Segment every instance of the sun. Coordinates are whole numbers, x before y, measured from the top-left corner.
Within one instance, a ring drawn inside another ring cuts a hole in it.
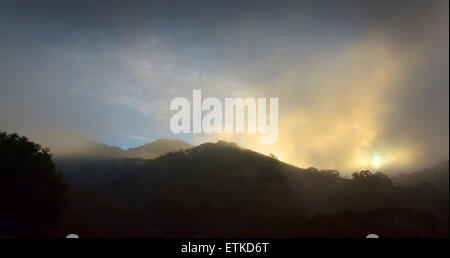
[[[374,156],[372,163],[373,166],[375,167],[379,167],[381,164],[381,157],[377,155],[378,156]]]

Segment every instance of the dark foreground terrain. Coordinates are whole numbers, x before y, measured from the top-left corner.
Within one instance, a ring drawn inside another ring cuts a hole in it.
[[[337,171],[320,171],[314,168],[301,169],[249,150],[242,149],[231,143],[220,142],[204,144],[194,148],[170,153],[153,160],[127,159],[96,162],[72,161],[61,162],[60,167],[71,187],[69,194],[73,207],[92,221],[92,230],[85,233],[110,236],[187,237],[201,236],[216,237],[234,236],[241,237],[360,237],[374,232],[387,237],[403,237],[448,236],[448,195],[439,191],[431,184],[424,182],[406,186],[395,186],[385,174],[366,171],[356,173],[350,178],[342,178]],[[82,231],[75,226],[74,232]]]
[[[270,157],[224,142],[208,143],[188,149],[171,152],[154,159],[89,159],[82,157],[56,160],[56,167],[63,175],[57,174],[49,155],[45,151],[17,136],[2,134],[0,148],[1,208],[9,212],[0,214],[0,234],[4,236],[62,236],[69,232],[85,237],[363,237],[373,232],[383,237],[448,237],[449,199],[444,186],[437,187],[430,182],[408,177],[396,178],[395,185],[385,174],[366,171],[356,172],[349,178],[341,177],[338,171],[322,171],[314,168],[302,169],[280,162],[274,157]],[[17,225],[33,225],[39,218],[32,215],[33,211],[45,218],[52,218],[46,228],[22,227],[17,231]],[[50,170],[42,180],[26,180],[36,172],[37,164],[46,164],[42,170]],[[439,165],[439,176],[448,175],[448,161]],[[54,185],[53,190],[48,190],[49,181]]]

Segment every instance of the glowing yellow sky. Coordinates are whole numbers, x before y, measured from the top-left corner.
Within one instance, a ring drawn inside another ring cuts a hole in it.
[[[236,142],[241,146],[267,154],[273,153],[281,160],[301,167],[318,166],[323,169],[337,169],[347,172],[364,169],[377,170],[408,165],[417,153],[413,146],[393,146],[383,149],[377,148],[377,142],[385,127],[384,117],[394,108],[390,99],[405,87],[404,78],[408,77],[417,64],[417,53],[394,51],[381,35],[374,33],[324,59],[315,68],[311,74],[307,74],[300,68],[294,67],[269,83],[277,86],[265,92],[261,92],[261,87],[258,87],[237,91],[236,96],[248,96],[279,97],[279,135],[277,143],[270,145],[259,144],[257,135],[222,134],[218,135],[208,135],[196,138],[197,142],[223,140]],[[292,97],[293,91],[297,95]]]
[[[223,7],[205,8],[205,3],[188,4],[178,13],[170,4],[163,8],[145,4],[136,6],[139,11],[130,16],[128,9],[100,6],[101,13],[88,11],[96,8],[74,10],[65,6],[35,8],[7,7],[0,17],[0,29],[8,40],[0,40],[0,56],[9,62],[0,62],[0,131],[16,132],[29,137],[57,152],[83,148],[76,139],[81,138],[124,148],[140,146],[158,138],[180,139],[195,144],[222,139],[235,142],[240,146],[267,154],[273,154],[283,161],[302,167],[314,166],[320,169],[337,169],[344,173],[365,169],[398,172],[426,167],[448,158],[449,142],[449,14],[448,1],[377,1],[369,4],[361,1],[334,1],[327,4],[275,1],[262,5],[246,2],[238,5],[223,0]],[[175,134],[170,130],[171,100],[178,97],[190,99],[195,89],[202,89],[202,98],[215,97],[221,100],[228,97],[279,98],[278,141],[271,145],[259,145],[259,134]]]

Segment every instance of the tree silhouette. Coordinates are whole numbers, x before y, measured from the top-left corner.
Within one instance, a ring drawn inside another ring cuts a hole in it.
[[[57,231],[62,218],[63,211],[67,204],[65,196],[68,187],[62,178],[62,174],[55,171],[55,167],[48,149],[44,149],[39,145],[29,141],[26,137],[22,137],[16,134],[8,134],[0,131],[0,236],[5,237],[10,237],[53,236]]]

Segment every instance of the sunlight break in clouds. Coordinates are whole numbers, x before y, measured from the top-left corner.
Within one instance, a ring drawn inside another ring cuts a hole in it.
[[[295,1],[290,3],[275,1],[261,5],[259,2],[245,1],[239,4],[224,2],[213,4],[194,2],[180,9],[176,4],[161,5],[158,9],[152,4],[121,5],[106,5],[88,0],[85,6],[78,2],[48,4],[38,3],[21,4],[16,1],[4,5],[4,12],[0,15],[0,33],[4,36],[0,42],[0,130],[17,132],[51,147],[52,150],[70,150],[71,144],[55,146],[63,142],[72,142],[72,134],[84,139],[126,148],[141,145],[142,141],[127,135],[143,136],[158,140],[158,138],[176,138],[196,144],[222,139],[234,141],[243,147],[269,154],[272,153],[282,160],[302,167],[314,166],[323,169],[338,169],[346,173],[359,169],[381,170],[390,173],[430,166],[449,157],[448,1],[394,1],[394,2],[347,1],[312,2]],[[170,101],[176,97],[190,98],[193,89],[201,89],[204,97],[279,97],[279,134],[277,143],[266,147],[258,143],[258,138],[248,134],[176,135],[170,132]],[[57,133],[71,141],[48,140]],[[380,162],[373,163],[374,156],[380,156]]]
[[[392,165],[401,166],[408,165],[416,153],[410,146],[398,146],[388,149],[377,150],[377,139],[384,129],[385,124],[383,120],[393,107],[390,98],[399,92],[405,83],[402,79],[410,72],[415,65],[413,59],[409,58],[403,53],[394,53],[382,36],[374,35],[353,44],[349,47],[332,56],[324,57],[322,62],[315,67],[312,74],[306,74],[300,69],[293,67],[290,71],[286,71],[270,83],[277,85],[277,89],[271,89],[272,94],[279,94],[282,103],[286,101],[291,103],[280,107],[279,142],[271,146],[261,146],[255,141],[254,137],[233,135],[218,135],[207,140],[223,139],[230,141],[235,141],[242,146],[268,154],[272,153],[281,157],[283,161],[303,167],[315,166],[320,163],[321,168],[336,168],[345,171],[364,169],[378,169]],[[374,155],[377,151],[384,154],[382,166],[373,166],[372,161]],[[294,99],[290,96],[294,91],[298,92]]]

